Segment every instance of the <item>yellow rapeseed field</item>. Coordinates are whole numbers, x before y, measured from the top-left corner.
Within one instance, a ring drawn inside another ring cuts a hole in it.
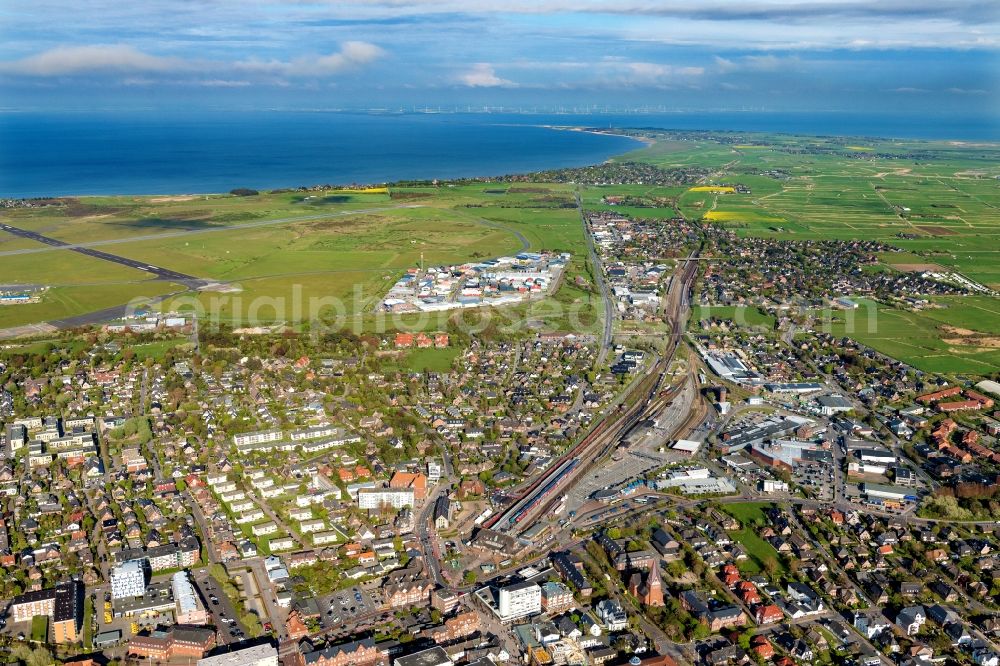
[[[332,190],[333,192],[349,194],[386,194],[390,190],[386,187],[368,187],[366,188]]]
[[[735,192],[735,188],[730,186],[710,186],[696,186],[689,189],[689,191],[694,192],[726,192],[730,193]]]

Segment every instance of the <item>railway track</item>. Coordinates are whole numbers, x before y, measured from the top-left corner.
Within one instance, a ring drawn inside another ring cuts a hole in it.
[[[629,406],[625,400],[615,411],[604,417],[587,436],[567,452],[547,471],[523,490],[522,494],[506,509],[486,521],[482,527],[516,534],[525,531],[533,523],[530,519],[537,514],[544,515],[545,509],[555,502],[559,490],[572,485],[573,479],[591,469],[617,446],[621,440],[629,435],[640,422],[658,413],[678,396],[679,387],[662,388],[667,372],[680,344],[686,322],[685,309],[688,294],[697,271],[697,261],[689,261],[700,253],[700,249],[692,252],[681,273],[672,277],[668,287],[668,310],[671,314],[671,326],[663,356],[642,381],[631,390],[629,398],[637,397]]]

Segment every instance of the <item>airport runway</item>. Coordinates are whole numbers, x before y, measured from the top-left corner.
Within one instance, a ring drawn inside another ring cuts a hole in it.
[[[0,229],[14,235],[44,244],[53,248],[70,250],[84,255],[118,264],[149,273],[156,279],[180,283],[190,288],[196,288],[206,285],[207,281],[179,272],[123,257],[80,245],[75,245],[30,231],[18,228],[4,223],[0,223]]]
[[[418,204],[398,204],[398,205],[339,211],[283,218],[259,220],[251,222],[213,227],[167,231],[132,236],[91,241],[80,243],[73,243],[40,241],[51,246],[42,248],[24,248],[0,251],[0,257],[53,251],[85,248],[142,241],[181,237],[200,234],[224,232],[290,223],[373,213],[405,208],[423,208]],[[32,233],[0,223],[0,229],[19,235]],[[518,234],[524,244],[527,240]],[[22,236],[27,238],[40,239],[29,236]],[[504,229],[513,233],[512,229]]]

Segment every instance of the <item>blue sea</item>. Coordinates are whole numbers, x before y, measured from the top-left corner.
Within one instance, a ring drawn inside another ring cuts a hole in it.
[[[319,184],[375,183],[399,180],[487,176],[597,163],[641,145],[627,138],[550,129],[544,126],[637,127],[782,132],[799,134],[977,140],[1000,140],[1000,129],[994,118],[952,119],[812,113],[682,113],[620,115],[598,114],[409,114],[387,115],[355,113],[265,111],[166,113],[151,112],[74,114],[0,113],[0,197],[29,197],[75,195],[196,193],[227,191],[237,187],[264,189]]]

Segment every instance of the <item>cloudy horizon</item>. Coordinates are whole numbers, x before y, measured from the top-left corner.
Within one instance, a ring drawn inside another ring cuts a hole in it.
[[[696,5],[635,0],[506,0],[373,0],[361,3],[309,0],[242,3],[150,0],[139,7],[98,0],[81,5],[63,0],[10,0],[1,11],[4,39],[0,52],[0,89],[5,109],[162,108],[350,108],[432,106],[648,105],[671,109],[735,109],[994,114],[999,98],[997,84],[1000,12],[994,3],[969,0],[948,3],[891,1],[874,4],[852,0],[716,0]]]

